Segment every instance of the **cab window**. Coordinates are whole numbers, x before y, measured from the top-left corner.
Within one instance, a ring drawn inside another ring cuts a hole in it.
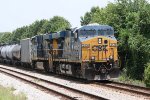
[[[88,36],[92,37],[96,35],[96,30],[80,30],[79,36],[82,37],[87,37]]]
[[[98,30],[98,35],[103,35],[101,36],[110,35],[114,35],[114,31],[110,29],[106,29],[108,30]]]

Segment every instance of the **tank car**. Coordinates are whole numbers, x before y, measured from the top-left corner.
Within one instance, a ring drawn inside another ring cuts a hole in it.
[[[14,44],[12,45],[6,45],[2,46],[1,53],[1,62],[11,64],[15,63],[14,64],[21,62],[20,61],[20,48],[21,48],[19,44]]]
[[[18,44],[14,45],[14,46],[12,50],[12,56],[14,60],[20,60],[21,56],[20,53],[21,53],[20,49],[21,51],[21,45]]]
[[[12,49],[13,49],[15,45],[10,45],[8,50],[7,48],[6,54],[10,60],[11,58],[12,60]]]
[[[3,47],[4,46],[0,46],[0,59],[2,57],[1,52],[1,51]]]
[[[4,46],[3,47],[1,50],[1,55],[2,57],[1,62],[6,63],[7,60],[6,51],[8,47],[8,45]]]
[[[2,55],[1,50],[2,52],[3,45],[1,45],[0,48],[0,63],[2,63]]]
[[[13,46],[11,50],[12,57],[11,60],[15,65],[19,66],[21,62],[20,61],[21,57],[20,53],[21,55],[21,45],[20,44],[17,44],[13,45]]]

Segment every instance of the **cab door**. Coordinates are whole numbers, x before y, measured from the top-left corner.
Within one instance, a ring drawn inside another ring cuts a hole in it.
[[[48,50],[49,48],[48,55],[49,66],[51,73],[53,70],[53,40],[49,40],[51,41],[48,41]]]

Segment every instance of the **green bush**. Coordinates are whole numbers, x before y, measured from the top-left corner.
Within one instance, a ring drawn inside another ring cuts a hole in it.
[[[127,69],[124,68],[121,74],[122,75],[120,75],[118,80],[115,81],[128,84],[139,86],[145,87],[145,85],[144,81],[139,80],[135,80],[127,76]]]
[[[144,75],[144,81],[147,87],[150,87],[150,63],[148,63],[145,68]]]
[[[27,98],[25,94],[21,92],[17,94],[15,94],[13,93],[15,89],[13,87],[7,88],[0,86],[0,100],[27,100]]]

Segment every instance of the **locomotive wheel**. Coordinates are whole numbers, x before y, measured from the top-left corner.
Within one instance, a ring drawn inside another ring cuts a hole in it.
[[[94,71],[92,67],[88,67],[91,66],[87,63],[83,63],[81,69],[82,74],[81,72],[82,76],[82,78],[89,80],[93,80],[94,78]]]
[[[56,61],[53,65],[52,72],[56,74],[57,72],[58,66],[59,68],[59,63],[56,63]]]
[[[43,66],[46,73],[50,72],[49,66],[48,62],[44,62],[44,65]]]
[[[36,66],[36,62],[33,61],[31,65],[31,69],[34,70]]]
[[[78,66],[73,65],[75,64],[71,64],[71,66],[72,76],[78,77],[76,76],[78,76],[78,72],[77,69],[79,69]]]

